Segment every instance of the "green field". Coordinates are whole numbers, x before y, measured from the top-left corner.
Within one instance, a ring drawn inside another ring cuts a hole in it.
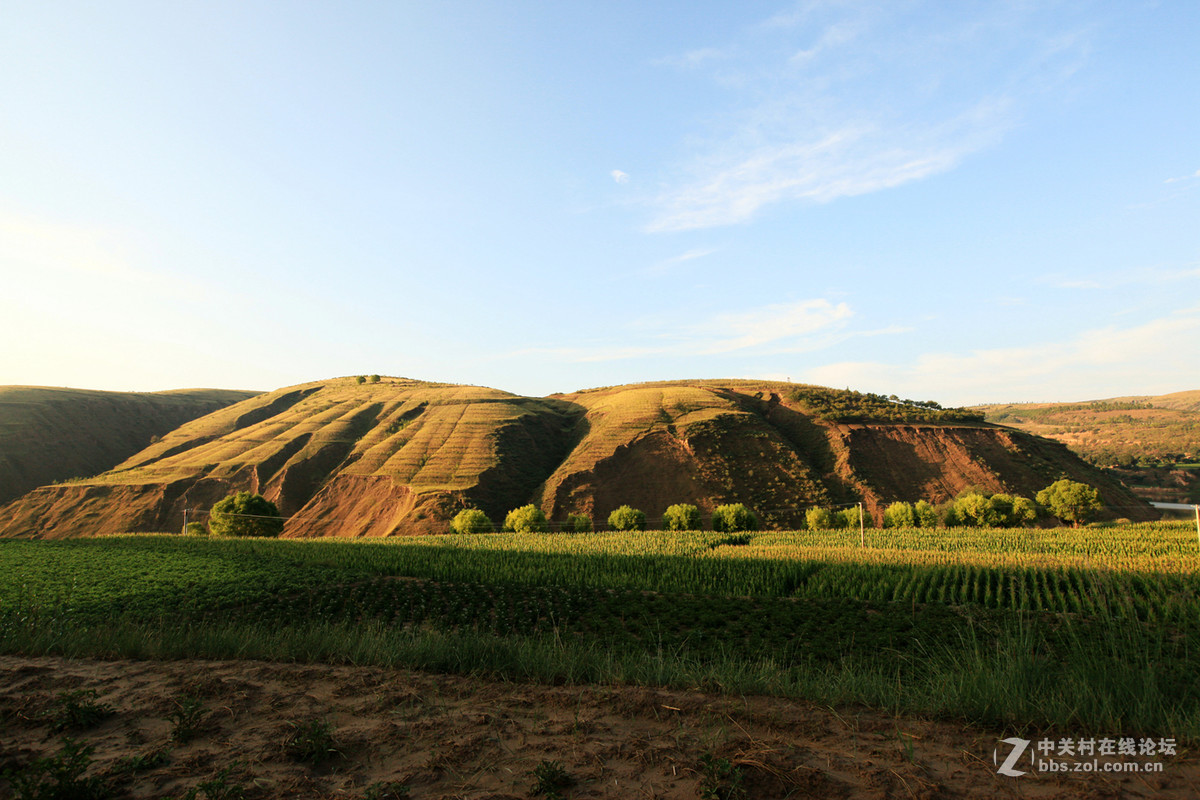
[[[164,658],[248,658],[387,665],[555,683],[635,683],[805,697],[827,704],[861,703],[890,710],[964,719],[1007,729],[1125,731],[1195,740],[1200,734],[1200,576],[1200,547],[1193,524],[1159,523],[1059,530],[925,529],[871,531],[863,548],[856,532],[511,534],[370,540],[234,540],[148,535],[46,541],[0,540],[0,651],[10,654]]]

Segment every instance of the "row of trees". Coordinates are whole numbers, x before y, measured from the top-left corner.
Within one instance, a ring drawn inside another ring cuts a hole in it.
[[[743,503],[721,505],[712,512],[713,530],[733,532],[755,530],[758,526],[758,519]],[[542,510],[531,504],[507,512],[502,530],[510,532],[548,532],[551,524]],[[682,531],[701,530],[703,526],[702,513],[697,506],[690,504],[675,504],[665,510],[659,529],[669,531]],[[449,526],[454,533],[491,533],[496,527],[486,513],[478,509],[464,509],[454,517]],[[622,505],[611,512],[607,519],[607,528],[617,531],[647,530],[647,517],[644,512],[628,505]],[[565,532],[590,532],[593,528],[593,521],[587,514],[570,514],[560,528]]]
[[[937,507],[925,501],[891,503],[883,514],[883,527],[930,527],[939,526],[1017,527],[1032,524],[1045,512],[1074,525],[1089,521],[1102,506],[1098,490],[1083,483],[1062,479],[1037,493],[1036,500],[1004,493],[991,493],[975,488],[966,490],[950,501]],[[222,499],[211,508],[207,530],[198,522],[187,523],[186,532],[222,536],[279,536],[285,523],[275,504],[254,493],[240,492]],[[806,527],[815,530],[854,528],[862,524],[860,508],[856,506],[839,510],[812,507],[805,514]],[[712,515],[712,530],[726,532],[758,530],[757,516],[742,503],[717,506]],[[502,530],[514,532],[547,532],[551,524],[541,509],[531,504],[508,511]],[[667,531],[692,531],[703,529],[702,513],[696,505],[681,503],[666,508],[659,529]],[[482,509],[464,509],[453,518],[449,528],[456,533],[491,533],[497,528]],[[618,531],[646,530],[648,521],[645,512],[624,504],[608,514],[607,528]],[[590,532],[594,521],[586,514],[570,514],[560,529],[568,532]]]

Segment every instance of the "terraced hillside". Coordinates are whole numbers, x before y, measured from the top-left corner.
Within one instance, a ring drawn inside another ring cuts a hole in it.
[[[892,500],[946,500],[970,485],[1030,495],[1063,475],[1095,484],[1123,516],[1138,517],[1145,506],[1119,484],[1083,463],[1060,444],[982,422],[975,415],[867,395],[782,383],[743,381],[683,381],[616,387],[541,398],[522,397],[492,389],[389,378],[366,384],[345,378],[290,387],[247,400],[185,425],[108,472],[86,481],[37,489],[0,511],[0,535],[59,537],[123,531],[179,531],[187,512],[194,519],[222,497],[236,490],[258,491],[277,503],[288,518],[286,536],[375,536],[446,531],[447,520],[462,507],[479,507],[498,520],[510,509],[534,501],[556,522],[581,511],[602,522],[616,505],[631,503],[656,518],[671,504],[691,501],[707,511],[724,502],[746,502],[772,527],[796,527],[807,506],[861,501],[876,518]]]
[[[198,417],[254,396],[256,392],[207,389],[195,389],[150,393],[132,393],[26,386],[0,386],[0,502],[9,501],[36,487],[81,476],[91,476],[109,469],[146,447],[153,440]]]

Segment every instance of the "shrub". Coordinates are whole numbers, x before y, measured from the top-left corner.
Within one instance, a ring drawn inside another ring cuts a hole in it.
[[[362,375],[355,376],[355,382],[360,385],[366,383],[366,377]]]
[[[223,499],[213,506],[210,513],[209,531],[216,536],[245,537],[249,536],[276,537],[283,531],[284,522],[276,505],[259,495],[248,492],[239,492]]]
[[[663,530],[672,531],[690,531],[701,530],[702,526],[701,512],[697,506],[689,504],[676,504],[667,508],[663,517]]]
[[[566,531],[583,533],[592,531],[593,526],[591,517],[586,514],[569,514],[563,528]]]
[[[618,531],[645,530],[646,526],[646,518],[644,513],[627,505],[622,505],[611,512],[608,518],[608,526],[612,529]]]
[[[183,532],[185,535],[200,536],[204,536],[208,535],[208,529],[200,522],[193,521],[186,524]]]
[[[812,530],[828,530],[834,528],[834,520],[833,515],[828,509],[822,508],[811,508],[806,511],[805,516],[807,527]]]
[[[488,516],[482,511],[478,509],[464,509],[457,514],[450,523],[451,532],[462,534],[490,533],[494,531],[494,525]]]
[[[381,378],[378,374],[371,374],[367,379],[368,382],[373,384],[380,382]]]
[[[912,504],[904,501],[898,501],[889,505],[883,514],[883,528],[901,528],[914,527],[916,523],[916,514]]]
[[[713,511],[713,527],[714,531],[727,532],[752,531],[757,529],[758,521],[755,515],[742,503],[721,505]]]
[[[504,530],[518,533],[537,532],[546,532],[549,528],[546,516],[540,509],[530,504],[510,511],[506,516]]]

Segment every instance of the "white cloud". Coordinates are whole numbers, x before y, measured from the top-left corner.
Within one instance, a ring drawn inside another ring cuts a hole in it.
[[[624,171],[617,169],[610,172],[612,179],[619,184],[625,184],[629,182],[630,176]]]
[[[1031,401],[1072,401],[1164,392],[1194,387],[1194,376],[1200,372],[1200,309],[1191,309],[1128,328],[1106,327],[1083,332],[1069,340],[1017,347],[976,350],[966,353],[944,352],[923,354],[908,364],[887,364],[875,362],[845,362],[830,364],[804,371],[802,381],[924,397],[955,404]]]
[[[899,329],[858,333],[844,331],[845,324],[854,315],[847,303],[833,303],[823,298],[786,303],[773,304],[740,312],[718,314],[700,322],[649,333],[649,343],[633,345],[616,344],[577,348],[528,349],[509,354],[513,356],[533,354],[546,355],[568,362],[596,362],[658,357],[691,357],[738,353],[762,354],[807,352],[825,347],[852,336],[894,333]]]
[[[1200,170],[1197,170],[1194,174],[1166,179],[1164,182],[1168,184],[1199,179],[1200,179]]]
[[[766,206],[784,202],[823,203],[891,188],[951,170],[972,154],[993,145],[1018,121],[1025,97],[1056,85],[1077,70],[1087,42],[1047,14],[1043,22],[1036,6],[979,6],[964,13],[944,11],[936,3],[881,5],[806,3],[746,31],[704,57],[680,60],[702,67],[718,52],[723,57],[710,76],[733,98],[726,113],[712,113],[713,129],[705,136],[693,136],[693,152],[650,204],[655,211],[647,231],[668,232],[744,223]]]
[[[705,257],[714,253],[716,249],[693,248],[679,255],[668,258],[653,265],[649,270],[652,274],[660,274],[668,271],[684,263]]]
[[[702,346],[701,354],[709,355],[760,347],[779,342],[795,342],[803,337],[839,326],[854,314],[846,303],[833,304],[823,298],[792,303],[774,304],[746,312],[720,314],[696,330],[697,334],[709,331],[724,332],[724,336]]]

